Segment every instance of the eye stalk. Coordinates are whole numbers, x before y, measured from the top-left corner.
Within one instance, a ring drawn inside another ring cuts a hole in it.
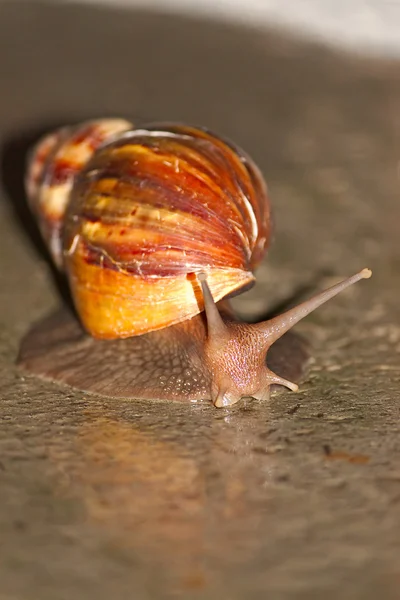
[[[203,271],[197,275],[201,285],[207,322],[207,338],[205,348],[205,357],[212,376],[211,391],[212,401],[216,407],[225,407],[234,404],[244,397],[250,396],[259,399],[268,399],[271,385],[282,385],[295,392],[299,389],[296,384],[284,379],[267,368],[265,357],[270,346],[307,315],[348,287],[362,279],[371,277],[371,270],[364,269],[358,273],[318,294],[294,308],[275,318],[256,324],[250,324],[238,322],[220,313],[207,283],[207,276]]]

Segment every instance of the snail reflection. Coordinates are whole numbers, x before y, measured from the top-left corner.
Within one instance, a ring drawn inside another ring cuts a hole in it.
[[[181,408],[163,412],[163,418],[157,420],[156,406],[143,425],[134,416],[122,418],[117,414],[123,406],[119,403],[115,410],[103,405],[86,410],[82,421],[69,442],[69,452],[64,445],[50,444],[50,458],[61,474],[58,493],[78,499],[84,506],[88,524],[95,526],[98,533],[106,536],[107,543],[129,556],[139,552],[142,560],[168,564],[169,576],[179,587],[205,587],[216,574],[209,567],[217,561],[251,561],[262,543],[257,532],[265,515],[259,508],[260,498],[266,511],[268,507],[266,487],[272,485],[275,475],[282,467],[276,455],[261,454],[254,451],[254,420],[244,419],[240,413],[231,415],[229,421],[210,419],[209,409],[191,407],[191,420],[196,420],[200,434],[190,440],[179,434],[179,423],[185,423]]]

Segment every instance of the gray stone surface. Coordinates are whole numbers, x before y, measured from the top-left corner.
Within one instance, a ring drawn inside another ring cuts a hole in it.
[[[394,599],[400,596],[400,452],[399,197],[399,131],[400,65],[335,54],[323,48],[282,38],[272,31],[258,31],[155,15],[90,8],[11,3],[0,5],[0,127],[2,139],[2,188],[0,214],[0,600],[147,599],[179,597],[213,599],[303,598]],[[297,327],[313,343],[314,364],[298,395],[284,391],[268,405],[249,400],[229,410],[217,410],[207,404],[186,406],[95,398],[22,375],[14,366],[19,340],[31,323],[60,302],[52,274],[25,207],[22,185],[23,162],[29,140],[51,124],[104,114],[150,117],[204,124],[233,138],[253,154],[268,178],[276,220],[275,243],[259,274],[260,283],[237,305],[253,317],[291,302],[367,265],[373,269],[373,278],[352,288]]]

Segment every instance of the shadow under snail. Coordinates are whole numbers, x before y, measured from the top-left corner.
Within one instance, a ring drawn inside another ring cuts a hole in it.
[[[296,335],[285,333],[303,317],[348,286],[372,274],[367,268],[278,317],[250,325],[236,318],[226,298],[254,282],[253,272],[265,254],[270,238],[271,217],[266,185],[257,166],[240,148],[204,129],[156,123],[138,127],[121,119],[103,119],[60,130],[41,139],[31,154],[26,177],[27,198],[55,263],[67,276],[77,316],[64,308],[35,325],[22,341],[18,362],[25,369],[41,377],[66,383],[81,390],[116,397],[193,401],[210,398],[216,407],[230,406],[245,397],[267,400],[272,385],[284,385],[295,392],[303,370],[309,355]],[[280,369],[282,376],[275,374],[272,369]]]

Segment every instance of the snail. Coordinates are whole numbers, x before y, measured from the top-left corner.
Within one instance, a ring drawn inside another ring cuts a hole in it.
[[[123,119],[101,119],[56,131],[40,140],[31,154],[26,175],[27,198],[55,265],[66,274],[76,314],[65,308],[35,324],[22,341],[18,361],[22,368],[43,378],[65,383],[81,390],[116,397],[188,401],[211,400],[216,407],[231,406],[244,397],[266,400],[272,386],[280,385],[296,391],[309,355],[298,337],[287,333],[300,319],[350,285],[372,274],[367,268],[272,320],[249,325],[235,316],[228,299],[255,283],[254,271],[265,254],[271,236],[271,214],[266,182],[252,159],[237,146],[205,129],[173,124],[154,123],[137,127]],[[282,372],[277,376],[272,367]]]

